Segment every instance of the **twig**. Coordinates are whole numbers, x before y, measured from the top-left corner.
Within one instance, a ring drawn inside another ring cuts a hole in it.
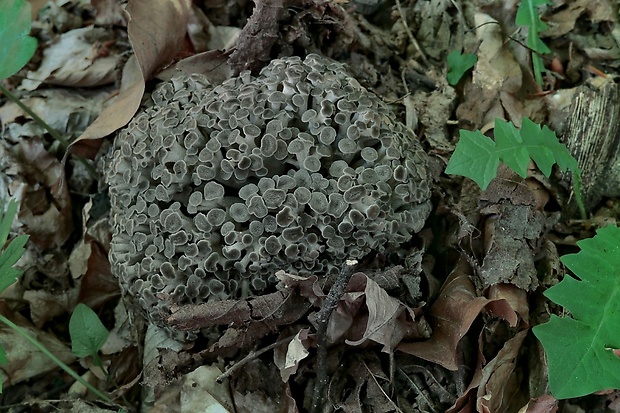
[[[324,390],[328,382],[328,378],[326,362],[327,358],[327,329],[330,317],[343,295],[351,277],[356,269],[358,262],[357,260],[347,260],[334,284],[332,285],[323,305],[317,316],[317,346],[316,369],[317,378],[315,383],[311,410],[311,413],[318,413],[322,403],[322,398]]]
[[[418,54],[425,66],[430,66],[428,61],[426,57],[410,29],[407,23],[406,19],[406,15],[400,4],[400,0],[396,0],[396,4],[403,23],[403,25],[412,45]]]
[[[404,413],[389,396],[384,390],[379,383],[376,377],[369,368],[365,362],[362,363],[372,378],[376,385],[382,393],[384,396],[392,406],[398,413]]]
[[[252,351],[240,361],[236,363],[227,370],[222,374],[217,377],[216,381],[220,383],[229,377],[243,366],[249,362],[255,359],[263,354],[268,351],[278,346],[290,341],[297,335],[293,335],[288,337],[281,339],[261,349],[256,351]]]

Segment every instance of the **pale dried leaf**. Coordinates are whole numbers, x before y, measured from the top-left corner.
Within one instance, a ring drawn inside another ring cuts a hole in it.
[[[44,50],[42,62],[37,70],[28,72],[28,78],[22,80],[21,89],[31,91],[39,87],[42,83],[76,87],[90,87],[108,84],[114,82],[115,68],[119,59],[119,55],[113,53],[108,55],[100,55],[100,43],[113,38],[113,33],[107,29],[91,26],[72,30],[60,35],[58,41],[54,43]]]
[[[8,365],[3,365],[0,373],[4,387],[30,379],[40,374],[48,372],[58,368],[55,364],[50,362],[48,356],[42,353],[32,344],[14,330],[2,323],[0,325],[0,335],[2,338],[2,345],[7,354]],[[68,347],[67,347],[53,335],[42,331],[32,326],[19,315],[15,315],[12,320],[15,323],[38,341],[63,362],[67,364],[74,362],[76,358]]]
[[[296,373],[299,366],[299,363],[309,355],[308,347],[310,346],[308,338],[310,330],[306,327],[298,332],[292,340],[288,344],[285,349],[284,349],[282,345],[282,349],[278,348],[276,350],[285,350],[283,351],[274,351],[274,361],[276,365],[280,370],[281,377],[283,382],[287,382],[292,375]]]
[[[47,322],[58,316],[69,313],[73,308],[77,301],[77,289],[71,289],[63,292],[53,292],[45,290],[28,290],[24,292],[23,299],[29,303],[30,311],[30,317],[34,325],[39,329]]]
[[[222,413],[235,412],[235,408],[230,393],[228,382],[218,383],[216,380],[223,372],[217,366],[201,366],[192,372],[187,374],[181,379],[180,404],[180,411],[188,413],[201,412],[207,412]]]
[[[518,368],[517,358],[522,344],[529,330],[522,330],[512,338],[506,342],[495,358],[488,363],[482,370],[482,378],[477,395],[477,411],[482,412],[495,412],[510,411],[510,406],[521,405],[525,403],[523,391],[521,389],[520,372],[516,371]]]

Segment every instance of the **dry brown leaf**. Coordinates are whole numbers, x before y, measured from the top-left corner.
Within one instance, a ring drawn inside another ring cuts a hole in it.
[[[412,309],[390,295],[374,281],[361,272],[352,276],[350,285],[363,285],[363,289],[367,314],[366,324],[360,338],[356,340],[346,340],[347,345],[359,346],[370,340],[383,345],[382,352],[392,353],[394,348],[405,337],[417,337],[417,327],[414,322],[415,316]],[[346,292],[345,296],[351,294]]]
[[[273,293],[247,299],[233,300],[226,300],[194,305],[186,305],[173,307],[166,321],[171,326],[180,330],[192,330],[217,325],[239,325],[250,324],[250,328],[257,325],[262,333],[266,333],[271,329],[281,325],[290,324],[303,316],[310,306],[305,300],[290,291],[280,291]]]
[[[122,5],[122,3],[117,0],[91,0],[91,4],[95,10],[95,24],[102,26],[113,25],[125,27],[126,25],[126,20]]]
[[[549,395],[543,395],[536,398],[532,398],[525,406],[520,409],[518,413],[553,413],[557,412],[559,403],[553,396]]]
[[[201,366],[192,372],[187,374],[181,378],[180,395],[181,404],[180,409],[181,412],[207,412],[211,411],[224,413],[236,411],[231,396],[228,382],[222,383],[217,383],[217,377],[221,375],[222,371],[216,366]]]
[[[34,325],[39,329],[47,322],[58,316],[69,313],[75,307],[77,300],[77,292],[74,288],[69,290],[61,292],[53,292],[45,290],[28,290],[24,292],[23,299],[29,303],[30,313],[30,317]]]
[[[521,382],[520,378],[521,374],[517,371],[518,367],[517,359],[522,343],[529,330],[523,330],[518,333],[512,338],[506,342],[495,358],[490,361],[482,370],[482,379],[478,388],[477,399],[477,411],[483,413],[489,413],[510,411],[515,406],[522,406],[526,401],[524,393],[521,389]]]
[[[98,116],[102,109],[104,99],[108,96],[108,92],[65,89],[43,89],[28,97],[20,100],[50,126],[68,139],[79,136],[90,123]],[[0,108],[0,119],[6,127],[4,137],[17,141],[24,137],[39,137],[47,132],[44,128],[34,121],[23,121],[30,118],[18,105],[12,102],[8,102]]]
[[[110,105],[106,107],[96,121],[88,127],[76,141],[87,139],[97,139],[108,135],[127,124],[138,110],[145,88],[145,81],[149,79],[160,69],[171,62],[181,47],[185,35],[191,2],[190,0],[167,0],[147,1],[134,0],[129,2],[126,9],[129,17],[128,33],[135,55],[135,59],[130,58],[124,67],[119,95]]]
[[[169,80],[175,76],[184,75],[188,75],[198,73],[204,75],[212,85],[218,85],[222,83],[226,80],[232,77],[232,69],[228,63],[228,54],[217,50],[211,50],[206,52],[200,53],[181,60],[161,72],[157,74],[157,78],[163,80]]]
[[[435,302],[430,308],[427,317],[432,328],[433,332],[430,339],[421,342],[401,343],[396,349],[435,363],[439,364],[449,370],[456,371],[458,367],[456,349],[461,338],[465,335],[480,312],[490,301],[484,297],[477,297],[474,286],[469,278],[468,267],[465,261],[462,257],[457,265],[443,285]]]
[[[490,287],[487,296],[490,301],[486,308],[492,313],[507,321],[511,327],[516,327],[519,319],[523,320],[525,327],[529,326],[529,308],[526,291],[511,284],[497,284]]]
[[[88,250],[86,258],[86,270],[81,279],[78,301],[87,305],[93,309],[99,308],[107,302],[120,296],[120,290],[118,281],[112,273],[107,254],[97,241],[87,241]]]
[[[1,366],[0,373],[4,388],[58,368],[49,358],[16,331],[0,322],[0,335],[2,339],[2,343],[9,364]],[[0,312],[20,327],[28,334],[35,339],[62,361],[67,364],[74,362],[76,358],[69,349],[53,335],[35,328],[19,314],[12,313],[4,303],[0,303]]]
[[[30,241],[45,249],[62,246],[70,236],[73,229],[73,223],[70,199],[67,186],[62,184],[64,177],[64,172],[58,160],[47,152],[40,140],[36,139],[29,139],[18,142],[16,158],[17,163],[23,170],[22,175],[31,183],[27,188],[21,203],[18,219],[25,226],[24,231],[30,235]]]
[[[466,86],[464,93],[464,100],[457,110],[457,116],[461,122],[479,128],[486,124],[493,122],[495,118],[503,119],[505,110],[509,113],[509,120],[520,122],[522,111],[518,106],[519,102],[514,100],[513,96],[522,86],[522,73],[519,65],[511,53],[505,41],[501,27],[497,24],[488,23],[498,23],[488,15],[477,13],[475,20],[477,29],[476,33],[481,42],[477,54],[478,60],[472,73],[472,82]]]
[[[113,82],[115,78],[115,68],[119,60],[119,53],[101,53],[101,44],[113,39],[114,34],[111,30],[99,27],[89,26],[72,30],[60,35],[58,40],[44,50],[41,64],[37,70],[28,72],[28,78],[23,80],[20,88],[29,91],[36,90],[42,83],[74,87],[88,87],[105,85]]]
[[[559,37],[565,35],[574,29],[577,21],[581,15],[587,12],[590,21],[594,23],[599,23],[603,21],[613,22],[614,11],[611,2],[604,0],[571,0],[564,3],[565,7],[555,6],[559,11],[546,17],[545,22],[549,27],[541,34],[546,37]]]

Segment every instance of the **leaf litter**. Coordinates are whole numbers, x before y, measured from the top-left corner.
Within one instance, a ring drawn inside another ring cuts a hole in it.
[[[389,257],[370,259],[353,275],[328,324],[329,351],[325,366],[316,366],[316,316],[330,291],[319,278],[280,274],[284,289],[270,296],[221,303],[218,308],[178,307],[169,321],[179,326],[210,328],[204,342],[180,344],[145,324],[134,307],[122,299],[106,258],[109,242],[104,188],[81,175],[76,162],[61,163],[59,147],[13,104],[0,100],[3,137],[0,147],[0,196],[13,195],[19,200],[19,216],[11,231],[32,236],[19,263],[25,274],[2,294],[3,314],[24,327],[101,388],[129,401],[128,410],[151,400],[154,411],[196,411],[197,406],[228,411],[307,411],[316,369],[327,368],[326,405],[343,412],[494,412],[591,411],[615,400],[612,393],[558,404],[549,392],[544,354],[528,328],[560,310],[541,294],[565,273],[559,259],[576,239],[592,236],[597,217],[617,218],[618,207],[611,199],[588,221],[569,221],[559,212],[570,199],[570,189],[561,176],[541,174],[532,163],[519,176],[502,168],[484,193],[457,179],[441,174],[456,143],[454,125],[470,130],[482,129],[499,117],[520,126],[523,116],[560,130],[570,107],[569,87],[577,85],[586,64],[617,72],[617,16],[610,2],[555,2],[543,12],[547,29],[539,34],[563,66],[562,73],[544,73],[543,97],[533,78],[527,32],[518,32],[515,19],[519,2],[399,2],[362,16],[349,1],[259,0],[244,6],[230,2],[129,1],[125,9],[114,0],[49,2],[48,7],[35,6],[33,33],[41,42],[35,60],[5,84],[18,89],[23,101],[73,142],[73,149],[99,166],[111,134],[129,121],[157,78],[166,79],[179,72],[203,72],[218,84],[245,68],[257,70],[273,57],[317,51],[349,64],[361,83],[377,92],[402,113],[404,121],[421,136],[432,156],[436,179],[436,211],[417,248],[406,251],[398,269],[384,267]],[[0,366],[7,387],[1,397],[3,404],[19,404],[26,388],[34,384],[52,385],[45,373],[54,368],[33,351],[30,358],[19,357],[20,340],[2,327],[0,336],[9,364]],[[103,372],[84,359],[78,364],[70,351],[69,316],[80,302],[98,312],[111,336],[101,350]],[[452,89],[446,82],[446,58],[454,49],[477,55],[477,63]],[[64,398],[63,389],[53,389],[52,398]],[[117,387],[110,386],[104,374],[111,374]]]

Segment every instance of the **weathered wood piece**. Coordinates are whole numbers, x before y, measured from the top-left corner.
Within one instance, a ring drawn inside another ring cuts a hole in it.
[[[586,209],[591,209],[599,203],[603,197],[620,197],[620,86],[610,81],[606,81],[601,86],[587,85],[581,86],[573,99],[570,116],[562,139],[578,162],[579,166],[582,170],[582,184],[583,198]]]

